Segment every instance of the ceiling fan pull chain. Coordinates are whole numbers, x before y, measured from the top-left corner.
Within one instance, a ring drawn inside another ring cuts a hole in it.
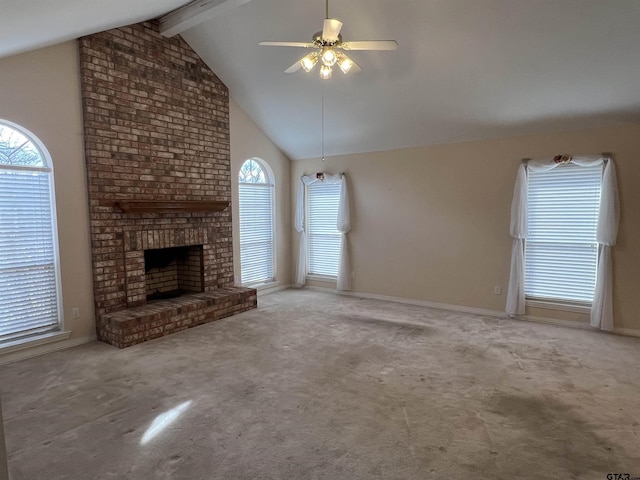
[[[325,149],[324,151],[325,146],[324,135],[325,137],[324,126],[324,83],[321,83],[321,154],[322,156],[321,161],[325,162]]]

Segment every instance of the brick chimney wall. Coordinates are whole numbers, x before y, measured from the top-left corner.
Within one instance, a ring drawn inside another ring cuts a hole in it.
[[[85,143],[90,211],[94,292],[98,338],[103,340],[102,317],[106,314],[145,305],[143,248],[159,248],[203,243],[204,292],[233,286],[232,224],[230,206],[221,212],[155,213],[124,213],[112,204],[116,200],[200,200],[231,201],[231,190],[228,89],[180,37],[167,38],[160,36],[156,22],[145,22],[84,37],[79,40]]]

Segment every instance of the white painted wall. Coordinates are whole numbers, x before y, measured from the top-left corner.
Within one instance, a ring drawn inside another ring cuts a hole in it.
[[[564,132],[331,157],[322,162],[319,158],[292,162],[291,201],[295,203],[296,182],[300,175],[324,171],[332,173],[345,171],[350,181],[352,230],[349,235],[352,268],[356,275],[353,284],[353,291],[504,312],[511,256],[511,239],[509,235],[510,210],[517,167],[523,157],[545,157],[560,153],[583,154],[613,153],[617,168],[621,207],[621,219],[617,245],[613,249],[614,275],[614,312],[616,328],[640,330],[638,294],[638,273],[640,269],[640,203],[640,124],[623,124],[618,126],[572,132]],[[586,322],[589,316],[556,310],[528,309],[528,315]],[[293,252],[297,251],[299,234],[292,228]],[[495,285],[502,286],[502,295],[494,295]],[[315,284],[335,288],[335,284]]]
[[[62,290],[65,330],[72,330],[71,340],[95,336],[92,278],[90,255],[89,219],[84,152],[78,47],[74,40],[62,44],[28,53],[0,59],[0,117],[25,127],[42,141],[52,157],[54,172]],[[72,319],[72,307],[79,307],[80,318]]]
[[[290,248],[291,232],[290,191],[290,161],[238,105],[231,98],[230,103],[230,122],[232,206],[234,258],[234,277],[240,280],[240,259],[238,189],[238,174],[241,166],[247,159],[258,158],[267,163],[275,175],[275,197],[276,281],[281,285],[289,285],[291,281],[291,252]]]

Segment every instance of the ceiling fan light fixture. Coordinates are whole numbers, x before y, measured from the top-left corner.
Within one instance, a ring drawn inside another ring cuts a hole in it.
[[[331,78],[332,74],[332,69],[331,67],[326,65],[322,65],[320,69],[320,78],[324,80],[328,80]]]
[[[325,48],[322,53],[322,61],[325,66],[330,67],[334,66],[338,60],[336,52],[333,49],[329,48]]]
[[[344,74],[346,74],[350,71],[354,64],[352,60],[347,56],[343,54],[340,54],[337,62],[340,69]]]
[[[314,67],[318,60],[318,54],[317,52],[313,52],[301,59],[300,63],[301,63],[302,67],[307,73],[311,71]]]
[[[398,43],[394,40],[343,41],[341,31],[343,24],[340,20],[329,17],[328,0],[325,0],[326,12],[322,30],[314,34],[311,42],[265,41],[258,44],[266,46],[282,46],[314,49],[313,53],[305,55],[284,71],[287,74],[296,72],[302,69],[308,73],[314,69],[316,64],[320,62],[320,78],[329,79],[332,75],[332,68],[337,65],[344,74],[363,71],[361,67],[354,61],[342,52],[346,51],[390,51],[398,49]],[[206,0],[214,3],[228,0]]]

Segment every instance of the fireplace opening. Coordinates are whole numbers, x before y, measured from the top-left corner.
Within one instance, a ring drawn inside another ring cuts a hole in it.
[[[144,250],[145,270],[146,294],[147,301],[172,298],[186,294],[203,292],[203,249],[201,244],[189,246]]]

